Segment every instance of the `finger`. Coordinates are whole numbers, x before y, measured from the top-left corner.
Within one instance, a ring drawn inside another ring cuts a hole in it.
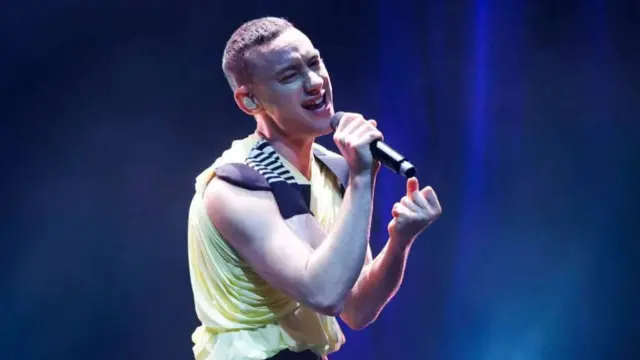
[[[335,130],[336,132],[340,132],[344,130],[349,124],[352,120],[354,114],[352,113],[344,113],[341,118]]]
[[[394,218],[398,216],[399,216],[398,209],[399,203],[395,203],[392,208],[391,211],[391,213]]]
[[[372,119],[367,121],[377,130],[377,121]],[[379,140],[383,141],[384,139],[384,135],[378,129],[379,136],[380,134]]]
[[[392,210],[392,216],[395,218],[403,217],[404,218],[408,218],[413,216],[413,214],[407,207],[400,203],[396,203]]]
[[[355,133],[353,136],[357,137],[358,146],[360,144],[370,144],[375,140],[379,140],[382,138],[382,134],[380,132],[373,128],[367,128],[363,130],[362,134],[355,135]]]
[[[344,145],[346,138],[345,134],[343,131],[348,125],[350,122],[350,117],[348,113],[344,113],[346,114],[343,114],[334,132],[333,137],[333,138],[337,145],[342,146]]]
[[[342,130],[343,133],[348,136],[348,135],[353,134],[355,130],[359,128],[365,122],[364,118],[360,115],[356,114],[349,114],[347,119],[346,119],[348,123],[345,126]]]
[[[418,179],[414,177],[412,177],[407,180],[407,196],[411,196],[411,194],[417,191],[418,191],[419,186]]]
[[[347,113],[343,117],[339,124],[338,128],[334,134],[334,141],[341,146],[346,146],[348,142],[354,140],[350,136],[353,131],[353,129],[357,128],[359,123],[364,122],[363,118],[357,114]]]
[[[353,129],[352,133],[353,135],[362,136],[366,133],[372,131],[378,131],[375,127],[371,125],[369,121],[364,121],[360,123],[359,123],[357,128]]]
[[[411,200],[419,207],[423,209],[429,209],[430,207],[429,203],[428,202],[421,191],[416,191],[411,194]]]
[[[431,186],[426,186],[425,188],[421,190],[421,195],[425,198],[429,205],[437,209],[440,209],[440,205],[439,201],[435,192]]]
[[[405,196],[401,199],[400,203],[406,207],[408,209],[413,212],[417,212],[421,210],[420,209],[419,206],[415,203],[414,203],[410,197],[406,196]],[[414,194],[418,193],[419,192],[414,192]]]

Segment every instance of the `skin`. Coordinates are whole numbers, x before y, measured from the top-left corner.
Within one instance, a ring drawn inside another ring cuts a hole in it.
[[[375,180],[379,165],[372,157],[368,147],[372,140],[383,138],[374,120],[365,120],[361,114],[347,113],[332,136],[349,167],[350,177],[337,222],[331,231],[320,239],[310,239],[306,232],[287,225],[280,215],[273,195],[266,191],[248,191],[214,178],[205,191],[205,207],[213,224],[261,277],[296,300],[323,314],[341,317],[352,329],[362,329],[375,320],[385,305],[394,295],[401,284],[406,261],[411,245],[417,236],[442,213],[436,194],[430,186],[419,190],[418,180],[414,178],[407,180],[407,195],[394,205],[389,226],[389,239],[383,251],[373,260],[369,244],[369,236]],[[236,89],[233,95],[240,109],[256,118],[258,134],[268,139],[277,152],[309,178],[313,143],[316,137],[331,133],[330,120],[333,113],[333,95],[329,74],[316,49],[306,35],[292,27],[270,43],[252,50],[247,55],[253,77],[251,82]],[[328,109],[321,113],[313,113],[303,108],[302,104],[326,94]]]

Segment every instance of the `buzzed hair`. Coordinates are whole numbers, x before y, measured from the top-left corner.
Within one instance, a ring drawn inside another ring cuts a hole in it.
[[[250,81],[251,77],[249,66],[246,59],[246,54],[251,49],[269,43],[283,33],[287,29],[294,27],[292,23],[285,19],[276,17],[264,17],[245,22],[232,34],[225,47],[223,56],[222,65],[223,71],[228,82],[233,90]]]

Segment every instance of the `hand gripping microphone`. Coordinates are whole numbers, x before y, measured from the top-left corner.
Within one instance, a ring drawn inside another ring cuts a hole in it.
[[[416,172],[416,168],[402,155],[380,140],[375,140],[370,144],[370,148],[373,158],[379,161],[384,165],[395,172],[408,178],[415,176]],[[337,128],[340,121],[345,114],[344,112],[336,112],[331,121],[331,126],[335,132],[336,127]]]

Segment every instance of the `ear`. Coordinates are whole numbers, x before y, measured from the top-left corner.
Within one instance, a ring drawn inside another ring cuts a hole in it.
[[[234,98],[239,108],[244,112],[249,115],[255,115],[262,111],[261,107],[255,98],[250,92],[245,85],[238,87],[234,92]]]

